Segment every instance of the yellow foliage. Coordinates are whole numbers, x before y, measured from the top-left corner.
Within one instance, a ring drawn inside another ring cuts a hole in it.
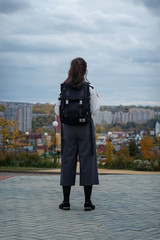
[[[95,132],[95,136],[96,142],[98,139],[98,135],[96,131]]]
[[[54,110],[55,106],[51,104],[48,103],[44,104],[42,104],[38,103],[34,105],[33,108],[33,113],[38,113],[49,114],[54,113]]]
[[[122,132],[123,130],[121,126],[116,126],[109,129],[111,130],[109,131],[114,132]]]
[[[56,147],[60,147],[61,143],[61,134],[56,132],[56,136],[55,137],[55,132],[53,135],[51,139],[51,145],[55,147],[56,144]]]
[[[10,138],[10,131],[12,127],[12,126],[11,122],[2,118],[0,118],[0,133],[2,136],[2,150],[4,154],[5,152],[5,147],[7,138]]]
[[[26,139],[24,138],[22,139],[19,133],[18,128],[18,123],[14,121],[11,122],[12,128],[12,141],[13,139],[12,144],[15,149],[16,149],[20,147],[24,146],[24,144],[22,140]]]
[[[44,129],[40,127],[40,129],[39,127],[36,131],[36,133],[44,133],[46,131]]]
[[[114,146],[113,148],[111,141],[108,141],[107,139],[106,144],[106,151],[105,149],[106,162],[109,166],[110,165],[113,157],[113,150]]]
[[[6,112],[5,111],[5,106],[4,106],[0,104],[0,111]]]
[[[60,147],[61,143],[61,134],[60,133],[56,133],[56,141],[57,147]]]
[[[119,153],[121,156],[125,156],[125,158],[128,158],[129,156],[129,148],[123,144],[122,143],[120,150],[119,149]]]
[[[99,125],[96,127],[96,132],[99,133],[105,133],[105,128],[103,126]]]
[[[143,137],[145,138],[141,140],[140,144],[142,155],[144,159],[150,159],[151,155],[151,152],[154,146],[154,142],[155,143],[153,139],[151,137],[147,136],[145,137]]]

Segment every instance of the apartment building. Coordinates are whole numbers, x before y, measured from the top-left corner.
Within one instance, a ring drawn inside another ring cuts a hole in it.
[[[93,117],[94,124],[111,124],[112,122],[112,112],[108,111],[99,111],[99,113],[94,116]]]
[[[27,131],[31,131],[32,129],[32,104],[11,104],[8,106],[6,106],[5,115],[6,120],[13,121],[19,122],[18,123],[18,130],[23,132]]]
[[[155,113],[153,110],[140,108],[132,108],[131,110],[130,108],[128,112],[123,112],[121,111],[113,113],[109,111],[99,111],[99,113],[95,116],[93,116],[94,123],[97,124],[102,124],[119,123],[126,123],[131,122],[140,123],[144,123],[149,120],[153,118],[154,118]]]

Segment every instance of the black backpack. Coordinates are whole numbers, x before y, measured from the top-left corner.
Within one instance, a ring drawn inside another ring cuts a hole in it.
[[[62,83],[64,84],[61,84],[61,91],[60,98],[59,98],[61,102],[60,105],[60,118],[61,122],[70,125],[82,125],[87,123],[90,122],[91,118],[90,105],[90,97],[89,84],[82,84],[81,88],[76,88],[66,83]]]

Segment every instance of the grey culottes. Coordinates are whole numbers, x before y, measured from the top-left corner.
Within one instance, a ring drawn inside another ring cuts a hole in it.
[[[87,123],[86,125],[74,126],[63,124],[62,123],[63,131],[63,137],[62,141],[63,141],[62,147],[63,147],[62,151],[61,170],[61,174],[60,185],[65,186],[70,186],[75,185],[77,159],[77,157],[79,158],[80,166],[80,185],[83,186],[98,184],[99,184],[98,176],[97,163],[96,153],[95,134],[94,125],[92,120],[91,123]]]

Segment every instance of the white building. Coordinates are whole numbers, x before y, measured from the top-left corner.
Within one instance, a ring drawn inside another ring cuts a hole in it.
[[[8,106],[7,106],[5,111],[6,119],[7,120],[11,121],[15,121],[18,122],[18,130],[23,132],[28,131],[32,131],[32,104],[12,104]]]
[[[112,112],[108,111],[99,111],[99,113],[98,113],[94,116],[93,117],[94,124],[111,124],[112,122]]]
[[[160,132],[160,123],[158,122],[156,122],[155,128],[155,132],[157,136]]]
[[[139,108],[133,108],[129,110],[130,119],[130,123],[132,121],[138,123],[144,123],[149,120],[154,118],[155,113],[154,110]]]
[[[122,111],[114,113],[113,116],[113,122],[116,123],[124,123],[131,122],[140,123],[144,123],[149,120],[154,118],[154,111],[149,109],[137,108],[136,108],[129,109],[129,112],[122,112]]]
[[[121,111],[113,113],[110,111],[99,111],[96,116],[93,116],[94,123],[97,124],[103,124],[120,123],[126,123],[131,122],[140,123],[144,123],[149,120],[154,118],[155,113],[154,110],[147,109],[141,108],[132,108],[131,110],[130,108],[128,112],[123,112]]]

